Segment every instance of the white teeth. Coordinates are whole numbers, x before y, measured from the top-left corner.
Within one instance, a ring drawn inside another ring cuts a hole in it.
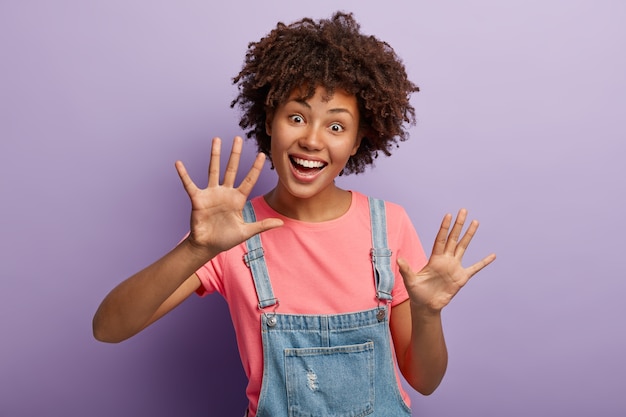
[[[294,162],[306,168],[320,168],[322,167],[326,164],[320,161],[315,161],[307,160],[299,158],[293,158]]]

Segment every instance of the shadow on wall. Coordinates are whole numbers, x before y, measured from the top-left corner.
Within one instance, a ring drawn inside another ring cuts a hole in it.
[[[107,400],[96,394],[98,401],[103,401],[96,417],[108,415],[126,416],[147,415],[158,417],[185,416],[218,416],[243,415],[247,404],[245,390],[247,381],[242,367],[228,306],[218,293],[201,298],[193,294],[179,306],[155,323],[130,339],[114,346],[98,345],[98,360],[111,363],[104,371],[107,381],[99,388]],[[189,203],[175,172],[168,172],[165,186],[159,185],[156,192],[160,214],[146,230],[160,223],[159,236],[166,235],[183,236],[188,224]],[[184,161],[192,178],[199,187],[205,187],[208,162],[206,152],[195,152],[187,157]],[[275,185],[276,178],[268,161],[251,197],[265,193]],[[256,150],[252,143],[248,140],[242,157],[238,183],[252,164]],[[153,243],[158,247],[149,249],[155,253],[169,249],[167,245]],[[223,156],[222,169],[226,166],[228,152]],[[226,149],[230,151],[230,139],[224,139]],[[162,197],[167,192],[174,193],[172,198]],[[133,264],[128,270],[134,270],[138,267]]]
[[[149,332],[150,343],[149,364],[144,364],[143,369],[153,366],[155,375],[152,381],[151,395],[156,395],[161,405],[153,410],[158,416],[184,415],[189,416],[224,415],[243,415],[247,405],[245,391],[247,380],[242,367],[231,319],[227,304],[218,293],[202,297],[194,294],[174,310],[154,324],[152,329],[146,329],[143,333]],[[205,187],[208,162],[205,154],[195,152],[187,163],[190,174],[199,187]],[[276,185],[276,173],[270,169],[271,164],[268,160],[250,198],[264,194]],[[246,140],[236,184],[240,183],[254,160],[256,148],[252,140]],[[222,172],[226,164],[233,137],[223,138],[225,151],[222,156]],[[186,200],[182,205],[179,201],[171,215],[188,217]],[[183,398],[189,400],[184,404],[176,404]],[[183,200],[187,198],[182,191],[179,198]],[[140,344],[146,346],[146,340]]]
[[[183,415],[188,416],[225,415],[243,415],[247,404],[245,395],[246,379],[242,367],[227,305],[220,295],[214,294],[202,298],[194,295],[145,332],[150,334],[149,352],[145,352],[148,357],[144,359],[144,370],[148,369],[154,374],[143,379],[151,381],[150,394],[159,405],[152,411],[152,415],[165,416]]]

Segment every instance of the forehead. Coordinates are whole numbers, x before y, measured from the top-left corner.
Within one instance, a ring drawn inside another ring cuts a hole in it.
[[[357,107],[357,97],[343,89],[338,88],[333,90],[332,91],[323,86],[317,86],[312,92],[305,87],[299,87],[292,90],[284,104],[291,102],[297,102],[305,105],[309,105],[312,103],[333,104],[351,107]]]

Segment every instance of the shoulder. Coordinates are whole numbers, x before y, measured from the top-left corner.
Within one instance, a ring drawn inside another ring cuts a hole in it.
[[[357,191],[352,191],[355,201],[358,203],[357,206],[364,210],[368,209],[369,205],[369,200],[370,198],[384,201],[386,214],[388,223],[395,224],[399,223],[410,222],[409,216],[403,206],[397,203],[387,200],[381,199],[375,196],[369,196]]]

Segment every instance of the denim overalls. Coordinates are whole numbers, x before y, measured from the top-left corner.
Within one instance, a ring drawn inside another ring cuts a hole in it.
[[[371,252],[378,305],[369,310],[352,313],[329,315],[301,315],[279,314],[279,300],[274,296],[266,265],[259,234],[246,241],[248,253],[243,257],[251,271],[259,303],[263,349],[263,377],[257,413],[257,417],[353,417],[364,416],[387,417],[410,416],[410,410],[402,399],[397,383],[391,345],[388,318],[394,277],[391,265],[391,252],[387,247],[386,222],[384,200],[369,198],[373,248]],[[256,217],[249,201],[244,208],[245,222],[254,222]]]

